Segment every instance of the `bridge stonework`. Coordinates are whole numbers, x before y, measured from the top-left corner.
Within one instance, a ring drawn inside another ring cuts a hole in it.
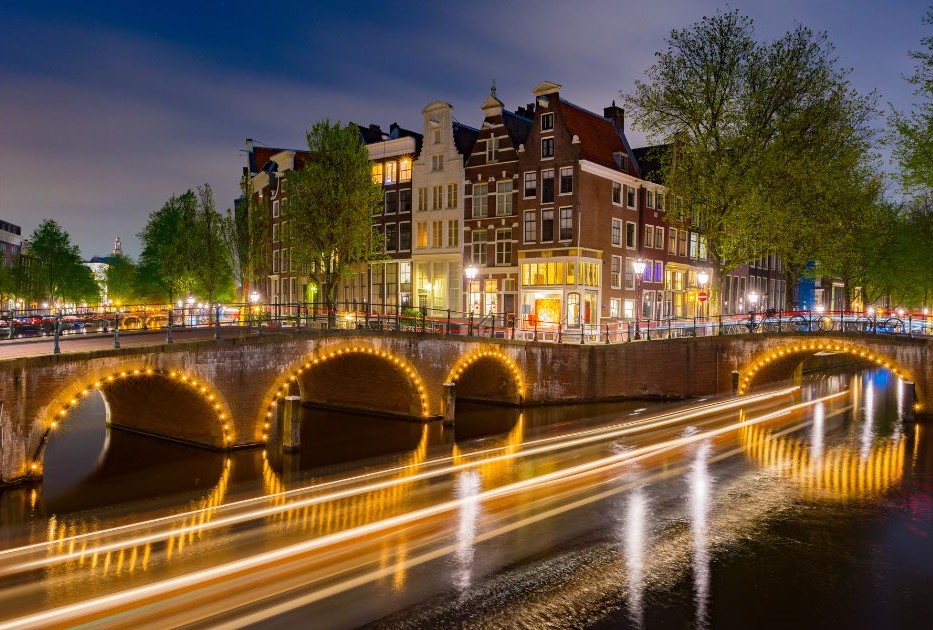
[[[933,391],[933,341],[850,335],[755,335],[687,338],[607,345],[564,345],[481,338],[423,336],[413,333],[379,334],[351,331],[326,333],[309,331],[243,339],[225,339],[0,361],[0,482],[40,476],[45,443],[84,397],[99,389],[107,404],[109,424],[213,448],[235,448],[262,444],[275,425],[279,400],[295,393],[306,403],[396,415],[424,421],[441,416],[445,383],[454,383],[457,397],[503,404],[546,404],[641,397],[678,398],[731,392],[733,371],[738,371],[741,391],[793,376],[796,365],[816,352],[844,352],[888,367],[916,383],[921,406]]]

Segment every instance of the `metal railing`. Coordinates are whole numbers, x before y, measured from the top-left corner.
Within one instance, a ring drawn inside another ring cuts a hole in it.
[[[23,337],[54,337],[57,352],[59,340],[78,335],[113,335],[114,347],[119,347],[120,335],[164,330],[166,343],[172,343],[174,334],[189,330],[212,329],[214,338],[221,338],[223,330],[259,335],[271,331],[305,329],[355,329],[386,332],[396,331],[432,335],[456,335],[570,344],[623,343],[663,339],[720,335],[842,332],[910,337],[933,336],[933,318],[926,314],[901,312],[873,313],[799,311],[785,312],[773,311],[711,317],[642,319],[637,324],[640,334],[636,334],[636,321],[610,320],[598,324],[575,321],[544,322],[532,316],[498,312],[462,312],[449,309],[360,302],[295,302],[281,303],[151,305],[147,304],[97,307],[80,307],[68,310],[26,309],[0,312],[0,342]]]

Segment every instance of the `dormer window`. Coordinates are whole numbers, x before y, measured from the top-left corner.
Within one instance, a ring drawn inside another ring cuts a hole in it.
[[[544,131],[551,130],[554,128],[553,117],[553,113],[546,113],[541,115],[541,130]]]
[[[622,170],[628,170],[628,161],[626,153],[622,152],[614,152],[613,155],[615,161],[618,167]]]

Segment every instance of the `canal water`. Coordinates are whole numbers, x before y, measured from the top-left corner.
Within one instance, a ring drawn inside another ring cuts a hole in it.
[[[333,599],[322,627],[370,624],[374,627],[809,628],[933,628],[933,426],[904,424],[904,385],[886,370],[818,372],[804,380],[803,400],[849,389],[846,406],[814,405],[800,421],[779,431],[764,427],[741,430],[731,451],[703,443],[670,467],[683,472],[635,471],[630,489],[503,540],[469,546],[466,552],[413,569],[403,589],[380,593],[374,585]],[[460,405],[455,430],[366,416],[303,409],[303,452],[285,457],[276,449],[215,453],[104,427],[103,401],[89,398],[49,443],[43,484],[8,489],[0,494],[0,548],[44,540],[51,523],[77,531],[275,491],[323,478],[495,445],[652,413],[662,406],[638,402],[519,410]],[[273,625],[295,627],[309,611],[299,611]]]

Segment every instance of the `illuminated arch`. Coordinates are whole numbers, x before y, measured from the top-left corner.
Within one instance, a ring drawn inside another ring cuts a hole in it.
[[[888,369],[896,376],[904,380],[913,380],[908,371],[892,359],[858,344],[843,340],[809,339],[790,342],[777,347],[770,348],[760,353],[747,362],[739,371],[740,375],[738,389],[739,396],[748,393],[757,375],[766,368],[775,366],[781,361],[790,359],[796,364],[821,351],[844,353]]]
[[[448,374],[446,382],[457,383],[470,366],[483,359],[491,359],[500,363],[508,372],[513,379],[519,400],[524,400],[525,392],[525,384],[522,371],[513,359],[505,353],[496,348],[485,348],[471,352],[460,358]]]
[[[371,356],[382,360],[402,373],[417,392],[420,405],[420,417],[427,420],[430,416],[429,399],[423,379],[415,368],[406,360],[393,353],[365,345],[355,344],[346,346],[322,348],[318,350],[305,360],[284,373],[273,386],[261,421],[263,429],[261,436],[262,441],[266,441],[278,401],[286,396],[296,385],[303,374],[317,366],[336,358],[352,355]]]
[[[41,420],[44,431],[29,466],[32,473],[40,473],[46,445],[53,431],[61,424],[83,399],[98,389],[106,397],[106,385],[125,379],[161,376],[190,389],[206,402],[215,415],[223,437],[223,447],[229,447],[233,442],[234,437],[230,420],[231,414],[228,406],[216,390],[208,386],[205,382],[178,370],[167,370],[143,367],[101,373],[95,377],[82,379],[58,395],[48,404],[46,414]]]
[[[745,426],[740,431],[740,440],[747,457],[760,466],[778,471],[780,475],[793,481],[805,497],[830,498],[842,501],[880,496],[902,480],[905,455],[905,439],[891,439],[871,447],[867,454],[862,454],[859,450],[843,445],[828,448],[818,455],[814,455],[811,447],[803,441],[791,436],[776,436],[770,431],[758,426]]]

